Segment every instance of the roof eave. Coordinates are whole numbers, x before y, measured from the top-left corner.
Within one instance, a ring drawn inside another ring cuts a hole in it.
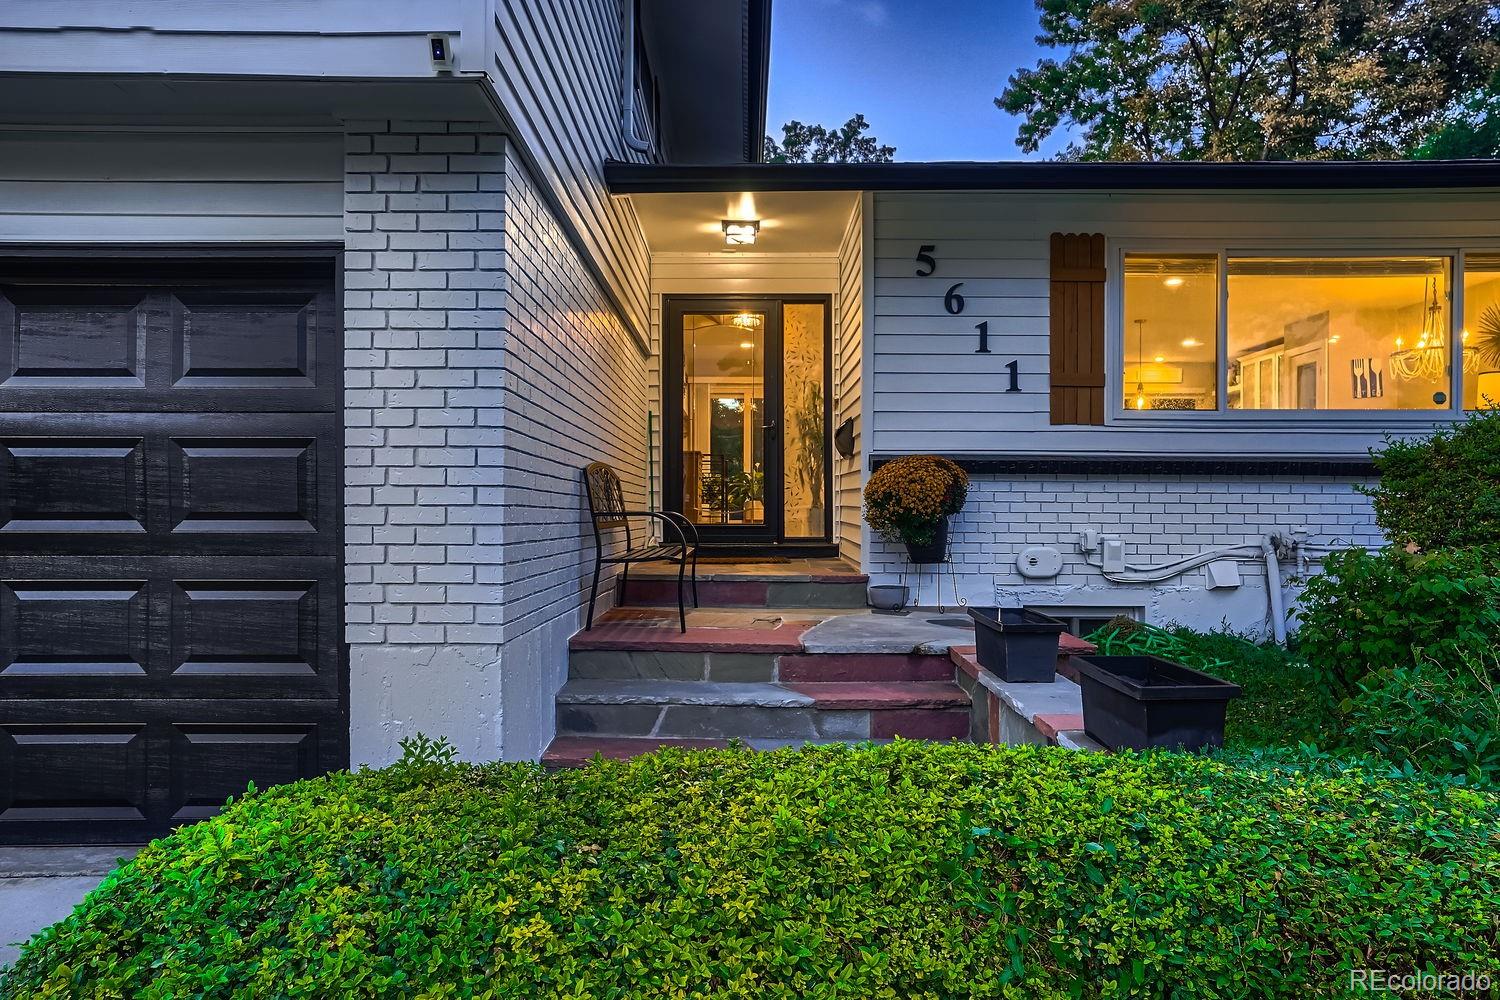
[[[1445,161],[1294,161],[1225,163],[1185,162],[1122,163],[1070,162],[788,164],[675,165],[605,162],[605,180],[612,194],[691,192],[901,190],[957,191],[962,190],[1285,190],[1467,188],[1500,188],[1500,162],[1493,160],[1453,160]]]

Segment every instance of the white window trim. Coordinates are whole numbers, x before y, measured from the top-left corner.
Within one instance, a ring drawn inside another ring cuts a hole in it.
[[[1461,361],[1463,312],[1464,260],[1467,252],[1500,253],[1500,242],[1468,239],[1457,245],[1450,241],[1411,239],[1377,246],[1345,240],[1301,240],[1296,239],[1232,240],[1136,238],[1107,238],[1106,243],[1107,276],[1105,302],[1105,425],[1144,429],[1199,429],[1338,430],[1416,432],[1464,418]],[[1227,353],[1227,259],[1233,256],[1274,256],[1278,255],[1364,257],[1411,256],[1446,256],[1452,265],[1448,314],[1452,377],[1447,408],[1427,410],[1227,410],[1227,366],[1222,362]],[[1125,405],[1122,381],[1125,361],[1123,321],[1124,309],[1124,259],[1126,254],[1201,254],[1218,256],[1217,281],[1219,296],[1216,327],[1217,407],[1214,411],[1138,411]]]

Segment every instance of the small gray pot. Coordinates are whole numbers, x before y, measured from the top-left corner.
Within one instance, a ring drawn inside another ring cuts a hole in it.
[[[901,585],[877,585],[868,587],[868,602],[871,607],[878,610],[895,611],[902,610],[906,605],[909,595],[909,588]]]

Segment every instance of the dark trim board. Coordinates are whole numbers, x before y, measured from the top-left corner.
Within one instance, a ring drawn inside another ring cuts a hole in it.
[[[1301,190],[1477,188],[1500,188],[1500,171],[1493,160],[1410,161],[1180,162],[1122,163],[1037,161],[1031,162],[944,162],[833,164],[760,164],[699,165],[647,164],[610,160],[604,163],[604,177],[611,194],[691,192],[794,191],[1127,190]]]
[[[1185,457],[1059,455],[1053,456],[991,454],[987,455],[947,454],[942,456],[953,461],[967,472],[984,475],[1035,474],[1241,475],[1248,476],[1307,475],[1375,477],[1376,469],[1372,458],[1299,456],[1230,458],[1221,456]],[[872,454],[869,467],[873,470],[900,456]]]

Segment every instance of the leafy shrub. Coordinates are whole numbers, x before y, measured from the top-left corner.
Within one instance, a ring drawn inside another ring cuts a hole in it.
[[[1380,480],[1378,486],[1360,488],[1373,499],[1376,521],[1395,545],[1413,544],[1423,550],[1500,544],[1500,409],[1476,411],[1464,421],[1424,438],[1411,440],[1389,439],[1374,457]]]
[[[1354,549],[1332,554],[1324,560],[1324,572],[1309,579],[1300,602],[1298,639],[1301,651],[1336,701],[1358,696],[1361,683],[1369,674],[1411,666],[1423,659],[1451,665],[1500,643],[1500,550],[1483,548],[1444,550],[1414,554],[1392,547],[1375,553]]]
[[[1500,786],[1500,696],[1496,690],[1495,651],[1461,652],[1453,662],[1424,657],[1411,665],[1393,667],[1370,674],[1359,685],[1361,691],[1344,704],[1343,747],[1360,752],[1371,750],[1404,769],[1434,775],[1456,776],[1479,786]]]
[[[249,796],[219,816],[152,845],[106,880],[74,915],[30,942],[0,997],[334,997],[677,998],[1305,997],[1346,995],[1349,968],[1492,968],[1500,941],[1500,796],[1471,789],[1380,778],[1322,761],[1315,774],[1276,763],[1243,767],[1189,754],[1086,754],[1051,748],[898,743],[763,753],[673,751],[548,775],[529,765],[456,766],[432,751],[382,772],[338,774]]]
[[[917,455],[894,459],[873,472],[863,492],[865,519],[876,531],[890,538],[918,545],[931,544],[941,520],[960,511],[967,497],[968,475],[954,462],[937,456]]]

